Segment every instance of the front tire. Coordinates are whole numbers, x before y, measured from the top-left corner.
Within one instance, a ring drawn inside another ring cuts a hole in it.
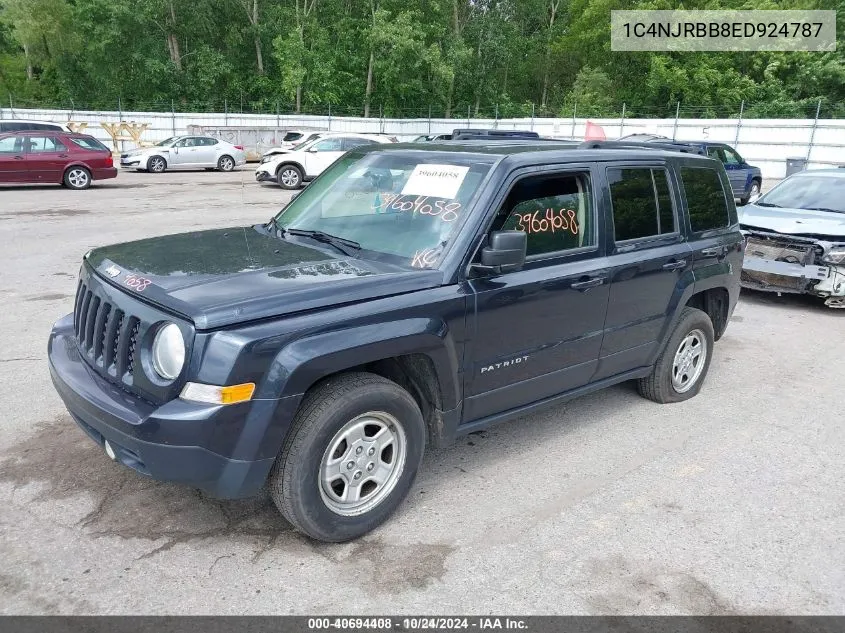
[[[658,358],[649,376],[638,380],[638,389],[641,396],[660,403],[682,402],[698,394],[708,371],[714,346],[714,331],[710,317],[702,311],[691,307],[685,307],[677,324],[665,347]]]
[[[329,378],[306,395],[294,420],[286,442],[270,473],[268,487],[273,501],[287,520],[299,531],[315,539],[330,542],[343,542],[362,536],[382,523],[396,510],[412,485],[423,456],[426,433],[421,411],[411,395],[394,382],[373,374],[360,372],[340,375]]]
[[[163,173],[167,168],[167,164],[166,160],[162,157],[158,156],[153,156],[148,162],[147,171],[154,173]]]
[[[233,170],[235,166],[235,162],[233,158],[227,155],[222,155],[218,160],[217,165],[217,169],[224,172],[229,172]]]
[[[74,190],[83,190],[90,187],[92,179],[90,171],[84,167],[74,166],[66,170],[63,179],[63,184],[67,187]]]
[[[282,165],[277,172],[277,180],[280,187],[289,190],[299,189],[302,185],[303,179],[303,175],[300,169],[294,165]]]

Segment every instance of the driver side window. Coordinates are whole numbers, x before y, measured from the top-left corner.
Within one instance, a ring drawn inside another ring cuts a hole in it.
[[[595,245],[595,232],[593,228],[593,210],[589,174],[585,172],[569,172],[524,178],[514,185],[493,225],[493,230],[514,230],[527,232],[528,237],[527,256],[558,253],[573,249]]]
[[[741,165],[743,161],[737,153],[731,148],[725,147],[723,150],[725,159],[724,162],[727,165]]]

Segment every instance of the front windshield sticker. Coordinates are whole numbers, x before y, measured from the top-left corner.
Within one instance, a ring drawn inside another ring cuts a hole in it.
[[[414,169],[401,191],[402,195],[411,195],[430,196],[440,198],[451,199],[455,198],[469,170],[468,166],[462,166],[439,164],[419,164]]]

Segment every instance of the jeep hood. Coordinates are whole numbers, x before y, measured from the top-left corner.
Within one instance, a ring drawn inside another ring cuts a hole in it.
[[[845,214],[835,212],[774,207],[764,207],[753,204],[749,204],[739,208],[739,220],[742,228],[755,229],[793,235],[814,237],[831,241],[845,241]]]
[[[198,329],[210,329],[247,321],[378,298],[436,287],[442,283],[442,272],[434,270],[421,270],[380,262],[330,254],[331,246],[316,248],[284,240],[269,233],[260,225],[163,236],[100,248],[87,253],[86,262],[102,279],[141,299],[179,314],[193,321]],[[148,284],[133,282],[138,277],[149,280]]]

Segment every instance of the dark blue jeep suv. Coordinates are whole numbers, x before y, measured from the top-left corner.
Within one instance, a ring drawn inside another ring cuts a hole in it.
[[[282,514],[299,530],[319,540],[344,541],[364,534],[388,518],[408,493],[427,446],[441,445],[486,426],[627,380],[635,380],[642,396],[661,403],[680,402],[698,394],[739,294],[743,252],[736,211],[722,164],[705,156],[649,146],[528,141],[478,140],[445,144],[396,144],[361,147],[340,158],[284,209],[264,224],[157,237],[94,249],[83,259],[73,313],[56,322],[49,340],[49,364],[54,384],[76,423],[115,461],[155,479],[186,483],[220,497],[252,496],[266,486]]]

